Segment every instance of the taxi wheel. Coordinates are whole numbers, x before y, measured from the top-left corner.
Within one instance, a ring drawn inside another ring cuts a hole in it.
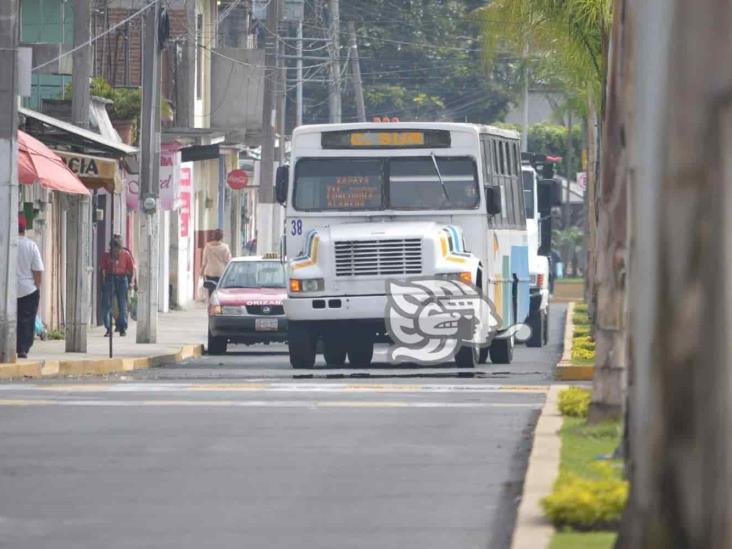
[[[349,362],[351,366],[360,367],[366,367],[370,365],[373,357],[373,340],[365,336],[358,336],[351,340],[349,344],[347,353]]]
[[[480,363],[480,350],[474,346],[462,346],[455,355],[455,362],[457,367],[462,368],[473,368]]]
[[[324,336],[323,347],[323,353],[326,364],[330,366],[341,366],[346,362],[347,349],[341,333],[337,335]]]
[[[288,327],[288,345],[289,357],[292,368],[297,369],[308,369],[313,368],[315,362],[316,352],[316,339],[307,325],[303,323],[295,322],[291,322]]]
[[[209,355],[222,355],[226,353],[227,349],[227,342],[226,338],[216,337],[209,332],[208,335],[208,340],[207,351]]]
[[[492,363],[497,364],[511,364],[513,356],[514,340],[513,336],[500,339],[494,339],[489,349],[490,358]]]

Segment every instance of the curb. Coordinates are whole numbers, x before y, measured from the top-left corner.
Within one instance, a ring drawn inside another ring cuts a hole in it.
[[[563,353],[559,363],[556,368],[555,376],[557,380],[564,381],[592,381],[594,374],[594,366],[590,365],[577,366],[572,363],[572,344],[573,340],[574,324],[572,319],[576,302],[570,302],[567,307],[565,323]]]
[[[183,345],[178,352],[137,358],[88,359],[56,360],[33,361],[17,363],[0,363],[0,380],[19,378],[33,378],[63,376],[104,375],[157,367],[163,364],[177,363],[190,358],[202,356],[203,352],[203,345],[197,344],[195,345]]]
[[[542,549],[548,547],[555,532],[554,526],[545,515],[541,506],[541,499],[551,493],[559,471],[561,443],[559,432],[563,423],[563,418],[558,409],[558,393],[566,387],[562,385],[552,385],[549,390],[536,427],[520,504],[518,510],[511,549]]]

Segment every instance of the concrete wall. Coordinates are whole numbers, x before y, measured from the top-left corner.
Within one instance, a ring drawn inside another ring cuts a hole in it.
[[[212,104],[215,108],[211,115],[211,127],[226,129],[229,141],[246,142],[246,131],[260,131],[262,124],[264,69],[264,51],[229,48],[219,48],[214,51],[221,55],[214,54],[211,59],[212,69]]]

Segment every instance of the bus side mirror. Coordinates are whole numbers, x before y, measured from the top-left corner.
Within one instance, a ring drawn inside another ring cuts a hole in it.
[[[498,186],[485,186],[486,206],[486,210],[489,215],[496,215],[502,213],[501,192],[501,188]]]
[[[548,215],[553,207],[562,205],[561,187],[558,181],[551,179],[544,179],[538,183],[538,210],[543,215]]]
[[[289,166],[285,165],[278,167],[276,173],[275,196],[278,203],[282,205],[285,205],[287,198],[289,175]]]

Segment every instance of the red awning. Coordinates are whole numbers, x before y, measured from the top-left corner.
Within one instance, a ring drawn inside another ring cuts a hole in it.
[[[18,129],[18,176],[21,183],[30,184],[37,180],[44,188],[72,194],[79,194],[90,195],[89,191],[75,174],[67,167],[59,156],[41,142],[22,131]]]

